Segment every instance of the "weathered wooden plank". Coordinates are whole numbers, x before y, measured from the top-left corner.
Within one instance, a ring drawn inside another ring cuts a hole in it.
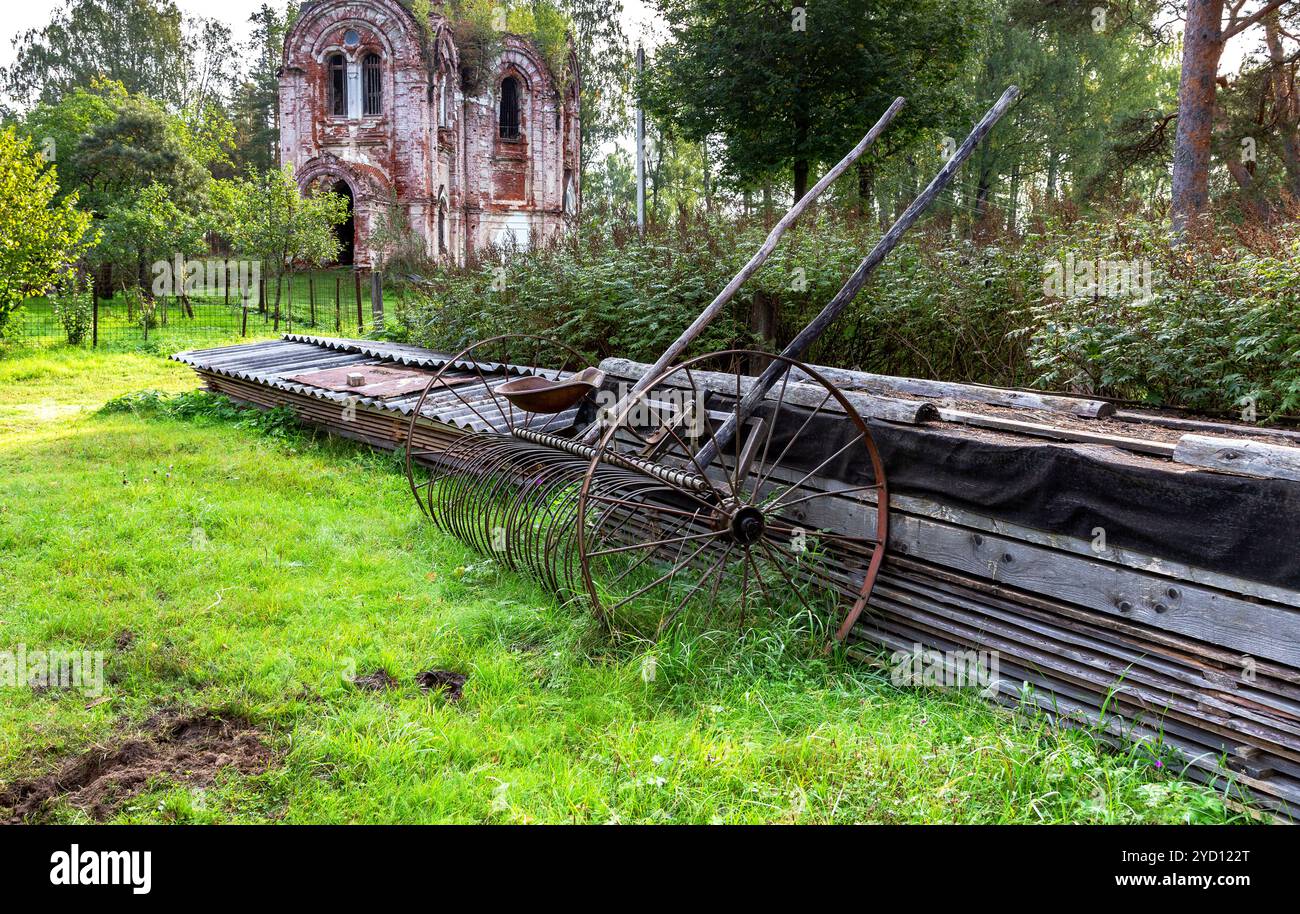
[[[1198,419],[1191,419],[1167,416],[1131,410],[1117,410],[1113,417],[1115,420],[1139,425],[1147,425],[1191,432],[1238,434],[1273,437],[1300,442],[1300,431],[1269,426],[1262,426]]]
[[[1264,599],[1300,608],[1300,591],[1284,588],[1203,569],[1125,549],[1111,538],[1102,546],[1096,542],[1011,523],[972,511],[950,506],[928,499],[895,493],[890,493],[891,510],[898,510],[997,534],[1098,560],[1105,561],[1168,578],[1193,583]],[[810,487],[823,488],[819,481],[811,480]]]
[[[936,417],[935,407],[927,402],[880,396],[849,391],[844,396],[858,412],[865,417],[908,424],[920,424]],[[790,383],[784,389],[784,402],[813,409],[825,401],[824,410],[844,414],[835,399],[826,400],[826,391],[821,387],[808,384]],[[735,374],[692,370],[691,375],[699,389],[734,398],[737,385]],[[620,358],[609,358],[602,361],[599,367],[611,378],[617,380],[639,380],[650,370],[650,365]],[[740,395],[745,396],[754,388],[756,378],[741,376]],[[683,390],[691,390],[690,385],[683,376],[674,379],[673,386]],[[770,391],[766,398],[775,403],[779,394]]]
[[[1011,433],[1071,442],[1104,445],[1161,457],[1173,457],[1175,446],[1165,442],[1074,429],[1009,419],[956,409],[942,407],[937,410],[941,420]]]
[[[1260,477],[1300,481],[1300,447],[1279,445],[1238,439],[1219,438],[1187,433],[1179,441],[1173,455],[1175,462],[1190,466]]]
[[[1171,581],[1105,563],[1062,554],[1042,547],[987,534],[975,533],[921,518],[903,515],[891,518],[889,544],[891,550],[1035,593],[1044,594],[1124,619],[1136,621],[1242,651],[1246,655],[1269,658],[1293,666],[1300,666],[1300,612],[1282,606],[1249,602],[1233,595]]]
[[[900,393],[923,397],[936,401],[961,400],[978,402],[1018,409],[1067,413],[1084,418],[1105,418],[1115,413],[1115,406],[1109,402],[979,385],[884,375],[817,365],[811,367],[828,380],[845,390],[863,390],[874,394],[888,395]],[[808,380],[808,375],[798,370],[791,376],[796,380]]]

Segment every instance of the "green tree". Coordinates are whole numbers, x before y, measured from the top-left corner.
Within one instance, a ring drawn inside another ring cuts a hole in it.
[[[121,197],[110,204],[100,223],[102,236],[94,252],[95,262],[115,267],[119,288],[130,287],[123,277],[135,275],[143,294],[151,294],[151,278],[157,274],[158,264],[165,263],[171,267],[176,257],[187,258],[202,256],[208,250],[205,237],[206,220],[191,210],[178,205],[170,188],[154,181],[135,193]]]
[[[623,11],[623,0],[561,0],[561,6],[572,24],[572,35],[581,74],[579,103],[580,107],[582,147],[581,167],[585,185],[588,167],[603,144],[625,132],[627,121],[627,103],[632,67],[632,55],[621,23]]]
[[[1101,17],[1095,3],[1070,2],[1050,6],[1033,0],[1012,0],[1000,4],[983,25],[981,47],[969,90],[980,106],[992,102],[1010,82],[1021,86],[1022,96],[1015,108],[974,154],[960,185],[960,202],[973,226],[1017,228],[1024,203],[1031,195],[1049,204],[1063,199],[1085,204],[1094,198],[1115,202],[1124,192],[1125,172],[1114,150],[1123,125],[1171,101],[1178,76],[1170,51],[1148,41],[1155,0],[1136,0]],[[948,135],[961,136],[963,123],[948,124]]]
[[[214,106],[169,115],[156,101],[128,94],[121,84],[98,80],[88,89],[76,87],[56,103],[39,103],[21,125],[24,133],[59,164],[60,194],[76,194],[82,206],[93,214],[101,239],[88,258],[97,268],[98,291],[105,296],[128,280],[146,284],[148,263],[157,258],[190,253],[189,224],[197,220],[206,197],[203,191],[209,179],[209,167],[223,167],[228,160],[231,127]],[[172,240],[149,250],[132,245],[142,219],[151,212],[173,214],[159,223],[173,234]]]
[[[101,217],[126,197],[134,196],[151,184],[163,185],[179,205],[191,210],[202,202],[202,191],[209,177],[207,172],[191,153],[192,145],[184,140],[185,131],[153,101],[137,96],[128,96],[115,105],[115,118],[109,123],[96,125],[80,139],[69,158],[85,204]]]
[[[629,222],[635,217],[635,206],[636,192],[634,164],[626,149],[616,148],[590,166],[583,182],[584,216],[598,221]]]
[[[739,186],[758,186],[786,172],[792,175],[796,199],[804,195],[813,164],[836,160],[855,143],[898,94],[910,102],[891,130],[891,140],[897,147],[921,131],[966,110],[961,77],[974,44],[975,25],[983,20],[987,6],[983,0],[919,0],[906,4],[880,0],[824,0],[794,8],[774,0],[654,0],[668,23],[669,35],[640,89],[654,114],[697,143],[720,134],[723,170]]]
[[[108,80],[95,80],[90,87],[76,87],[57,101],[37,103],[18,124],[19,131],[36,145],[48,160],[57,164],[59,169],[59,196],[77,191],[82,184],[74,154],[82,139],[98,129],[113,123],[117,117],[117,107],[128,97],[124,87]]]
[[[0,331],[2,335],[11,313],[26,299],[44,294],[68,271],[94,239],[90,233],[91,217],[77,209],[75,194],[58,199],[57,173],[29,141],[19,136],[13,128],[0,129]]]
[[[231,106],[236,133],[236,167],[240,172],[252,169],[261,172],[274,168],[278,162],[279,127],[278,96],[279,83],[278,72],[281,65],[285,37],[297,14],[295,4],[278,7],[264,3],[249,18],[252,30],[245,56],[249,64],[234,93]]]
[[[196,48],[186,40],[184,18],[173,0],[68,0],[43,28],[26,30],[15,40],[16,58],[0,78],[7,93],[25,103],[35,100],[54,102],[77,86],[88,87],[97,78],[105,77],[124,85],[129,92],[145,94],[178,108],[185,106],[188,84],[195,67]]]
[[[263,274],[275,281],[277,310],[280,298],[279,277],[295,264],[319,265],[335,260],[339,252],[339,242],[334,229],[348,219],[348,201],[334,192],[315,191],[304,194],[300,192],[291,167],[287,165],[282,168],[250,173],[238,179],[214,182],[212,201],[213,216],[226,226],[225,232],[233,248],[243,256],[261,262]]]

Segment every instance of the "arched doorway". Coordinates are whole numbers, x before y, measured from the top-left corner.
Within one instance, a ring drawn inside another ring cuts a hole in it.
[[[354,199],[350,186],[344,180],[339,180],[330,189],[341,196],[347,201],[348,209],[348,215],[347,220],[334,228],[339,241],[340,249],[337,262],[342,265],[353,265],[355,257],[355,222]]]

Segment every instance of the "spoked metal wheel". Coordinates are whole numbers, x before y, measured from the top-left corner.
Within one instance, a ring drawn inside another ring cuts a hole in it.
[[[668,370],[608,420],[596,456],[589,460],[577,502],[577,542],[583,586],[598,616],[613,629],[651,636],[692,615],[703,625],[723,616],[741,624],[756,612],[805,612],[835,621],[841,641],[865,606],[882,560],[888,531],[888,497],[882,461],[865,423],[847,396],[810,367],[783,356],[745,350],[730,350],[693,358]],[[701,452],[729,418],[738,420],[739,404],[753,379],[776,360],[789,370],[709,466],[702,465]]]
[[[519,397],[503,394],[504,385],[527,385],[530,378],[566,382],[586,364],[582,354],[558,341],[530,335],[505,335],[474,343],[459,352],[432,376],[413,409],[408,423],[405,461],[408,484],[417,504],[438,528],[509,567],[528,573],[556,592],[572,591],[576,565],[573,544],[577,498],[586,463],[569,454],[519,439],[518,430],[545,435],[570,435],[579,415],[595,411],[589,402],[593,384],[553,387],[538,394],[543,399],[521,406]]]

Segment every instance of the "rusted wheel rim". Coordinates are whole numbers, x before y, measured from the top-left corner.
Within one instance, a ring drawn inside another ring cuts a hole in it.
[[[888,493],[883,463],[865,421],[841,391],[808,365],[782,356],[750,350],[726,350],[696,357],[670,368],[613,416],[586,471],[578,498],[576,539],[583,587],[595,613],[613,631],[658,636],[690,607],[708,624],[720,610],[741,623],[761,605],[780,611],[803,610],[823,618],[836,612],[837,640],[843,640],[865,606],[883,558],[888,532]],[[747,424],[713,467],[703,468],[695,458],[711,435],[710,422],[736,413],[748,374],[742,366],[782,361],[788,370],[759,411],[762,425]],[[610,468],[611,455],[640,453],[657,446],[653,459],[697,477],[691,485],[675,484],[672,475],[633,486],[634,472]],[[683,433],[684,423],[660,434],[658,446],[646,432],[666,411],[673,394],[721,413]],[[817,417],[834,416],[842,438],[825,448],[809,436],[826,432]],[[721,382],[710,366],[731,365]],[[829,476],[848,472],[850,483]]]

